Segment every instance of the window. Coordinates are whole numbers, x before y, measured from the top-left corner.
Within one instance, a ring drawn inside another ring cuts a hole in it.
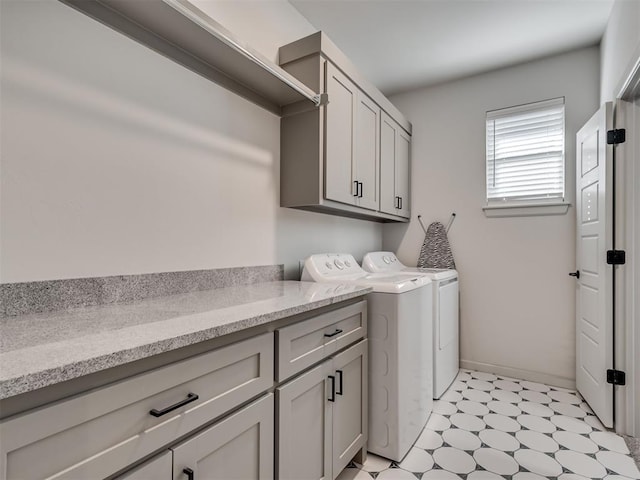
[[[486,112],[486,190],[487,206],[484,211],[497,208],[519,208],[544,205],[549,206],[568,206],[565,202],[564,121],[564,97],[550,100]],[[552,212],[517,212],[521,214],[566,213],[565,207],[564,211]]]

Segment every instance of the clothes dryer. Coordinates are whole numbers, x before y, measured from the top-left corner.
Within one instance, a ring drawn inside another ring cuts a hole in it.
[[[325,282],[351,284],[372,287],[372,292],[367,295],[369,359],[369,428],[368,451],[395,461],[401,461],[414,443],[425,426],[433,407],[432,382],[432,369],[428,366],[432,359],[431,349],[423,347],[432,343],[432,282],[427,276],[409,273],[366,273],[350,254],[317,254],[305,259],[301,281]]]
[[[381,251],[367,253],[363,260],[362,266],[364,270],[377,273],[418,273],[427,275],[433,281],[433,350],[433,394],[435,399],[440,398],[456,377],[459,369],[459,289],[458,274],[456,270],[407,267],[400,262],[393,252],[385,252]]]

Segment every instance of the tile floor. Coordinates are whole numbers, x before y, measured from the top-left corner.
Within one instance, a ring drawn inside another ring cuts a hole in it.
[[[396,463],[371,454],[364,465],[352,463],[340,475],[337,480],[409,480],[453,479],[484,480],[496,479],[531,480],[550,478],[560,480],[599,479],[619,480],[640,478],[640,473],[631,456],[623,438],[605,429],[579,395],[572,391],[480,372],[461,370],[456,380],[440,400],[435,401],[433,412],[422,434],[402,462]]]

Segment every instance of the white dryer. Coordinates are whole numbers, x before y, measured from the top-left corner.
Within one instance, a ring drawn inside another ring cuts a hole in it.
[[[433,394],[435,399],[440,398],[454,380],[459,370],[459,288],[457,271],[445,269],[413,268],[405,266],[399,261],[393,252],[370,252],[364,256],[362,267],[365,271],[380,273],[402,272],[426,274],[433,282],[433,368]]]
[[[431,345],[432,327],[432,282],[427,276],[408,273],[366,273],[350,254],[317,254],[306,258],[301,280],[308,281],[353,284],[372,287],[373,291],[367,295],[369,354],[369,428],[368,451],[396,461],[401,461],[414,443],[425,426],[433,407],[431,368],[424,368],[432,359],[431,348],[425,349],[423,345]]]

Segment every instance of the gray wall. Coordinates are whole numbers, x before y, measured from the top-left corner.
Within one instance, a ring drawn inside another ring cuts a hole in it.
[[[387,225],[383,233],[383,247],[398,252],[400,260],[414,266],[424,236],[415,218],[420,213],[427,224],[433,221],[447,222],[451,211],[458,214],[449,236],[461,279],[461,358],[466,366],[570,386],[575,378],[574,280],[566,274],[575,269],[575,210],[571,207],[566,215],[504,218],[486,218],[482,210],[485,200],[485,111],[562,96],[566,96],[566,147],[567,187],[569,202],[574,202],[575,133],[598,108],[599,84],[599,52],[596,46],[545,59],[395,96],[391,99],[413,124],[412,178],[413,220],[409,225]]]
[[[287,278],[298,275],[298,261],[311,253],[346,250],[358,256],[381,247],[381,224],[279,208],[279,118],[181,67],[55,0],[1,1],[2,108],[1,157],[0,281],[12,282],[284,263]],[[286,1],[266,2],[199,2],[228,29],[248,36],[245,41],[275,61],[278,46],[312,33],[315,29]]]
[[[600,99],[601,103],[614,100],[620,92],[620,88],[636,63],[640,58],[640,0],[615,0],[601,45],[601,74]]]

